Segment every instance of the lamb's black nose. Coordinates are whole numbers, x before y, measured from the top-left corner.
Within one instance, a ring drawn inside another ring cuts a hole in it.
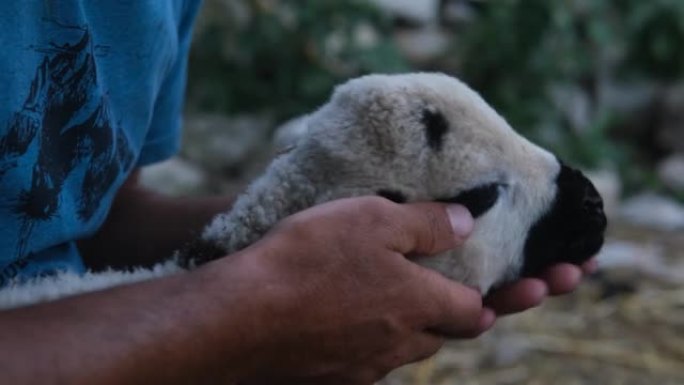
[[[527,276],[540,274],[547,267],[560,262],[568,262],[574,264],[581,264],[596,254],[602,246],[607,225],[607,219],[603,209],[603,202],[601,196],[589,179],[580,172],[563,164],[556,180],[557,190],[555,200],[550,208],[535,224],[530,230],[525,245],[525,259],[522,270],[522,274]]]
[[[583,206],[585,211],[590,215],[601,215],[603,212],[603,203],[602,199],[598,194],[593,188],[587,188],[585,192],[585,196],[583,202]]]
[[[604,207],[602,198],[592,183],[582,174],[578,171],[570,169],[575,173],[575,181],[571,183],[577,183],[584,186],[584,196],[582,200],[583,215],[585,216],[586,220],[590,222],[594,228],[599,228],[602,232],[607,227],[607,219],[604,212]],[[566,186],[566,188],[573,188],[570,186]]]

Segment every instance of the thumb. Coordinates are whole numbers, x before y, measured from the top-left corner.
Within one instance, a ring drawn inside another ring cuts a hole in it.
[[[396,217],[392,219],[396,231],[393,237],[389,237],[389,247],[393,250],[402,254],[432,255],[452,249],[462,244],[473,230],[474,221],[468,210],[463,206],[454,204],[428,203],[401,204],[394,213]]]

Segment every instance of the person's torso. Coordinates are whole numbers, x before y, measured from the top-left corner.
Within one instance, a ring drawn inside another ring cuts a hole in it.
[[[115,192],[135,165],[146,139],[161,86],[177,59],[179,26],[187,0],[119,0],[97,1],[71,0],[26,0],[1,2],[0,7],[0,46],[3,52],[0,58],[0,203],[0,286],[13,279],[52,273],[57,270],[83,271],[83,266],[73,241],[92,234],[104,221]]]

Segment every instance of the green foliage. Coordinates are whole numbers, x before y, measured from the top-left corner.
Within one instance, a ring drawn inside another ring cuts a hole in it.
[[[244,112],[269,112],[282,119],[309,111],[322,103],[335,85],[351,77],[370,72],[389,72],[405,70],[407,66],[388,37],[390,25],[377,10],[364,1],[307,0],[295,2],[255,0],[227,1],[214,0],[208,3],[203,16],[204,24],[199,26],[191,57],[189,99],[192,106],[199,109],[229,113]],[[225,11],[228,1],[238,5],[244,14],[242,19],[233,15],[233,20],[226,20],[230,13]]]
[[[679,79],[684,73],[684,2],[677,0],[617,0],[603,1],[581,0],[552,1],[542,0],[503,0],[489,5],[457,41],[456,54],[463,59],[461,75],[501,112],[515,128],[565,157],[589,167],[610,164],[617,168],[635,156],[635,142],[614,140],[615,132],[621,125],[620,114],[601,99],[603,88],[609,82],[639,79],[652,82]],[[589,105],[589,121],[582,127],[575,126],[552,96],[552,89],[568,85],[578,86]]]
[[[654,0],[650,1],[626,0],[618,3],[625,19],[626,39],[631,42],[627,56],[626,65],[628,71],[632,70],[638,73],[647,74],[661,80],[673,80],[678,78],[682,75],[684,68],[684,3],[679,0]]]
[[[569,161],[589,167],[608,166],[620,170],[628,186],[653,186],[658,183],[652,172],[653,150],[644,150],[641,135],[625,129],[632,117],[606,100],[606,84],[644,82],[656,86],[681,79],[684,74],[684,0],[498,0],[482,2],[476,17],[462,29],[453,32],[454,49],[446,53],[443,67],[431,62],[428,66],[457,74],[478,91],[519,131]],[[190,109],[226,113],[267,113],[280,120],[310,111],[325,101],[334,86],[352,77],[371,72],[383,73],[422,69],[410,67],[393,42],[393,24],[367,1],[361,0],[205,0],[205,8],[198,27],[191,56],[189,91]],[[560,90],[580,98],[586,109],[578,112],[568,94],[558,96]]]

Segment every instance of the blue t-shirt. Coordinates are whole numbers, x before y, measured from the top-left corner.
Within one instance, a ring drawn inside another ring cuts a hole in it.
[[[84,267],[74,241],[92,235],[105,220],[114,195],[132,169],[169,157],[178,150],[181,113],[192,24],[201,0],[20,0],[0,3],[0,147],[0,287],[11,281],[63,271],[83,272]]]

